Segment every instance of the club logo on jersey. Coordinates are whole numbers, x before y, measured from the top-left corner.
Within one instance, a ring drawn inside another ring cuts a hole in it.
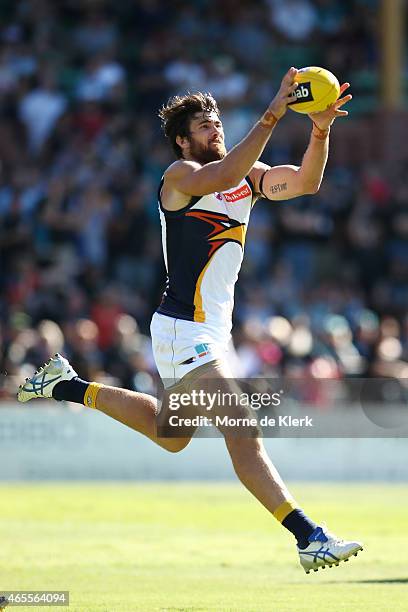
[[[208,255],[209,258],[223,245],[229,242],[234,242],[239,244],[243,250],[245,241],[246,225],[223,214],[198,209],[186,212],[186,217],[190,217],[198,219],[212,226],[212,229],[207,236],[207,240],[211,246]]]
[[[306,82],[299,85],[293,93],[292,96],[292,100],[289,105],[299,104],[300,103],[312,101],[314,100],[311,89],[311,82]]]

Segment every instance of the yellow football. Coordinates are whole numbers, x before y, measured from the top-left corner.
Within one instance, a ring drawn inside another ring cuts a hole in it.
[[[293,100],[288,106],[294,111],[305,114],[323,111],[336,101],[339,96],[340,90],[339,82],[334,74],[324,68],[312,66],[299,69],[296,80],[299,84],[293,94]]]

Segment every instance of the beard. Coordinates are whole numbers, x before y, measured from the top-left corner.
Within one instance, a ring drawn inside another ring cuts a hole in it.
[[[224,145],[220,142],[217,147],[212,143],[208,146],[203,145],[195,141],[191,137],[190,141],[190,155],[197,161],[203,165],[214,161],[218,161],[224,158],[226,154],[226,150]]]

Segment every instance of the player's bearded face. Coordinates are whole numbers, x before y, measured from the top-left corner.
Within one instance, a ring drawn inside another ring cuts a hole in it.
[[[226,154],[223,129],[219,117],[214,113],[204,114],[194,120],[190,128],[190,134],[188,138],[189,146],[189,153],[191,157],[200,163],[204,164],[222,159]]]
[[[222,159],[226,156],[226,151],[223,138],[215,137],[207,143],[203,143],[199,140],[195,140],[194,136],[190,136],[189,143],[190,141],[190,153],[192,157],[200,163],[204,164]]]

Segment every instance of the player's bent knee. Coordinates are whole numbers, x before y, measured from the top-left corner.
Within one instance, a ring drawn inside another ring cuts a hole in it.
[[[173,453],[177,453],[182,451],[188,445],[192,438],[161,438],[156,441],[160,446],[169,452]]]

